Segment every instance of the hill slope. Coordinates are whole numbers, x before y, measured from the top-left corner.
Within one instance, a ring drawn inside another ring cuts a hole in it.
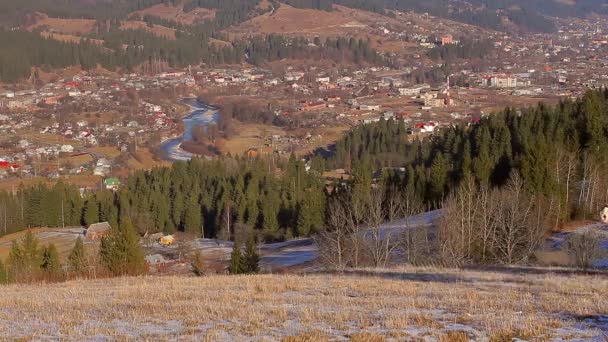
[[[17,285],[4,287],[0,294],[0,304],[4,309],[0,317],[0,332],[5,338],[89,340],[93,339],[146,340],[192,340],[227,341],[278,340],[292,336],[310,340],[347,339],[354,341],[408,340],[422,338],[426,340],[458,341],[490,339],[503,342],[515,338],[529,340],[568,339],[601,340],[608,328],[605,314],[608,310],[608,279],[595,276],[546,274],[542,275],[499,273],[412,268],[398,270],[351,272],[347,275],[304,275],[211,276],[201,278],[171,277],[122,278],[71,282],[53,285]]]

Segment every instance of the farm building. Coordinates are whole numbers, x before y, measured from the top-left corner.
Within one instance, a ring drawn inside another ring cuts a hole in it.
[[[92,224],[87,228],[86,233],[86,238],[89,240],[94,240],[106,236],[110,233],[111,227],[109,223],[107,222],[103,222],[99,223]]]

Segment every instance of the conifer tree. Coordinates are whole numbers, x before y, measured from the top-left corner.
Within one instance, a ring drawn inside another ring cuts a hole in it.
[[[25,263],[24,266],[24,271],[28,274],[33,274],[37,272],[41,264],[41,255],[40,251],[38,247],[38,240],[29,229],[24,236],[21,243],[21,251],[22,251]]]
[[[92,197],[87,200],[84,212],[83,218],[84,222],[87,226],[99,222],[99,208],[96,200]]]
[[[254,234],[252,233],[248,240],[243,258],[243,273],[258,273],[260,269],[259,268],[259,256],[257,252],[257,247]]]
[[[244,272],[243,257],[242,258],[241,247],[237,240],[235,241],[233,246],[233,250],[232,250],[229,268],[229,273],[232,274],[240,274]]]
[[[70,267],[71,271],[77,274],[81,274],[86,271],[88,265],[85,252],[84,245],[82,238],[78,237],[72,250],[68,258],[68,263]]]
[[[59,256],[58,252],[54,244],[51,243],[44,248],[42,255],[42,260],[41,267],[44,272],[53,279],[56,279],[61,276],[62,272],[62,267],[60,263]]]
[[[40,271],[41,259],[41,255],[38,246],[38,242],[32,232],[28,230],[20,242],[16,241],[13,241],[9,252],[8,263],[8,268],[9,278],[13,281],[19,281],[31,279],[33,277]]]
[[[184,232],[192,236],[201,237],[202,235],[202,219],[201,210],[199,205],[195,199],[191,199],[188,204],[185,214],[184,223]]]
[[[119,225],[112,228],[111,233],[106,237],[102,239],[100,247],[100,259],[103,265],[114,275],[139,275],[145,273],[145,265],[144,254],[139,242],[139,237],[128,217],[123,217]]]

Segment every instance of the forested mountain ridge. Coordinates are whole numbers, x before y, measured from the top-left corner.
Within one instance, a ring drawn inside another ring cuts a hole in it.
[[[470,0],[464,1],[442,0],[419,1],[413,0],[271,0],[274,9],[284,4],[300,8],[308,8],[322,10],[332,10],[334,4],[390,15],[395,11],[412,11],[447,18],[480,26],[500,28],[500,16],[507,17],[515,23],[533,31],[543,31],[551,29],[550,23],[545,17],[587,16],[593,13],[600,14],[608,14],[608,8],[602,0],[580,0],[569,3],[558,1],[535,0],[531,1],[515,0]],[[186,12],[199,8],[217,9],[222,15],[227,14],[220,21],[229,24],[252,15],[259,6],[260,0],[231,0],[227,1],[207,0],[139,0],[135,1],[119,0],[2,0],[0,4],[0,19],[6,24],[22,24],[28,13],[41,12],[53,17],[68,18],[111,19],[125,19],[130,13],[160,4],[165,4],[170,6],[181,5]]]

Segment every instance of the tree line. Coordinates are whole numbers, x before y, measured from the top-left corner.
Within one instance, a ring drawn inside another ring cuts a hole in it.
[[[443,60],[449,63],[457,59],[481,59],[487,56],[493,50],[493,45],[491,41],[487,40],[473,40],[465,38],[460,38],[458,44],[448,44],[435,47],[428,52],[429,57],[435,60]]]
[[[83,277],[88,278],[93,278],[109,276],[138,275],[145,273],[147,268],[142,247],[139,243],[140,238],[128,217],[123,217],[120,222],[113,226],[108,236],[102,238],[98,251],[89,250],[85,246],[83,239],[79,235],[65,261],[62,262],[58,249],[52,242],[43,247],[31,230],[27,230],[19,240],[13,240],[7,257],[5,261],[0,260],[0,284],[17,283],[29,283],[39,281],[49,281],[54,282]]]
[[[237,64],[247,61],[255,65],[285,58],[327,58],[341,63],[346,62],[377,64],[387,64],[383,56],[369,46],[368,41],[340,38],[334,40],[330,39],[316,47],[309,46],[308,40],[301,38],[290,39],[280,36],[256,37],[249,40],[236,41],[231,45],[219,46],[209,43],[209,36],[202,33],[187,33],[176,30],[176,39],[161,37],[142,29],[123,30],[113,25],[109,30],[91,34],[78,43],[62,42],[41,36],[38,32],[0,30],[0,80],[4,82],[13,82],[30,77],[33,66],[51,69],[79,65],[86,71],[99,65],[110,70],[121,69],[131,71],[139,66],[149,66],[149,70],[159,61],[170,67],[177,68],[204,63],[209,65],[226,64]],[[103,46],[93,43],[93,39],[104,40]]]
[[[352,171],[359,163],[369,165],[369,173],[386,167],[402,188],[410,189],[429,205],[436,207],[470,175],[480,187],[497,187],[505,185],[514,171],[521,176],[526,191],[533,194],[541,194],[552,199],[557,207],[555,222],[559,223],[570,218],[596,212],[608,198],[603,186],[607,180],[599,171],[605,166],[607,161],[603,152],[608,143],[608,117],[606,113],[608,94],[606,90],[588,91],[583,97],[576,100],[565,99],[553,107],[542,104],[519,110],[507,108],[501,112],[482,118],[479,123],[470,126],[462,124],[442,128],[435,134],[420,139],[410,138],[403,122],[390,120],[372,124],[359,126],[335,144],[335,153],[324,163],[326,168],[344,168]],[[404,167],[403,173],[395,167]]]
[[[187,163],[177,162],[170,167],[136,172],[129,176],[124,187],[117,192],[102,190],[82,197],[76,187],[59,182],[51,188],[43,185],[21,188],[14,194],[0,191],[0,234],[8,234],[31,227],[63,227],[87,225],[99,222],[110,222],[113,226],[118,224],[121,217],[128,217],[141,234],[159,232],[172,233],[180,230],[193,236],[216,237],[229,240],[234,237],[233,225],[239,223],[260,231],[268,242],[294,236],[309,236],[322,229],[325,199],[323,183],[316,174],[306,172],[304,163],[292,156],[289,160],[273,165],[271,160],[227,157],[211,161],[195,159]]]

